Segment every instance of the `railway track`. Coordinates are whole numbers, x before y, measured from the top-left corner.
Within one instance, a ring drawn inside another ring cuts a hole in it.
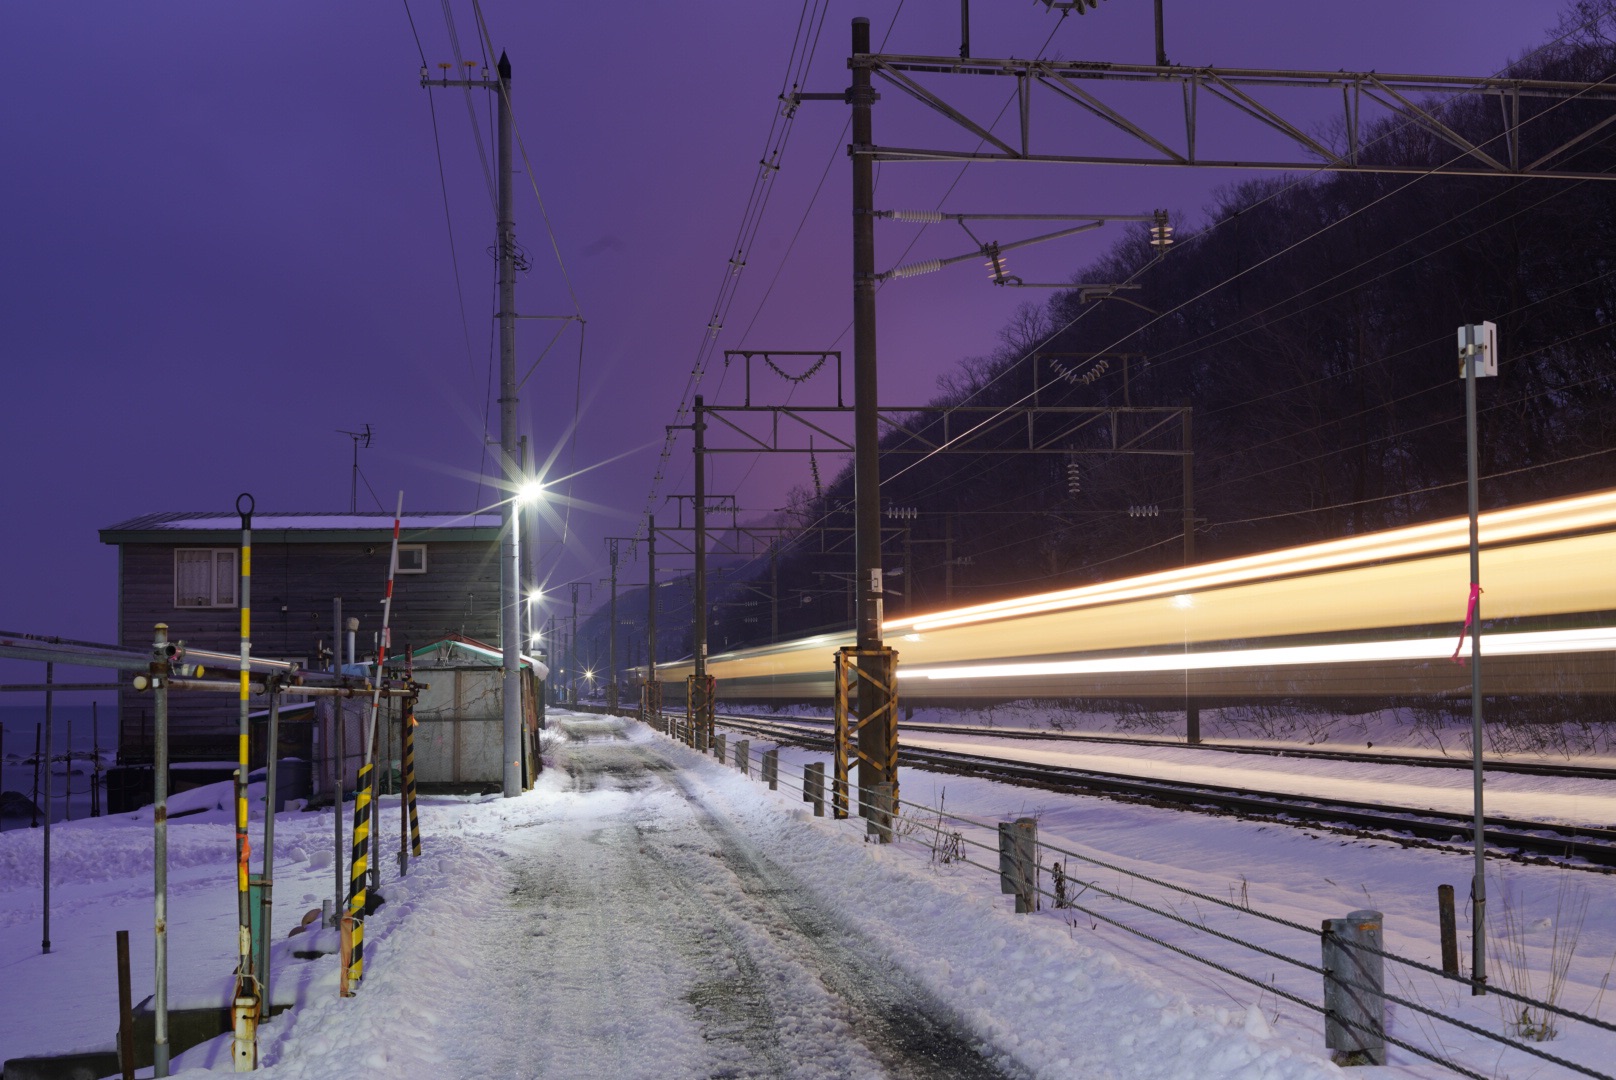
[[[1203,742],[1192,747],[1199,751],[1284,758],[1325,760],[1435,768],[1471,770],[1470,758],[1326,749],[1311,747],[1285,747]],[[899,726],[907,731],[1012,739],[1183,748],[1187,746],[1183,741],[1135,736],[1064,732],[906,721]],[[1616,769],[1585,765],[1488,759],[1486,766],[1489,773],[1513,773],[1616,781]],[[830,728],[831,720],[808,717],[788,718],[725,713],[724,718],[802,726],[808,730]]]
[[[1339,800],[1325,800],[1199,783],[1189,784],[925,748],[902,747],[899,762],[909,766],[1002,781],[1066,793],[1098,795],[1196,811],[1233,814],[1246,818],[1392,840],[1400,844],[1444,847],[1470,845],[1471,820],[1468,815]],[[1568,825],[1489,816],[1485,828],[1486,844],[1499,855],[1526,861],[1547,860],[1573,867],[1616,872],[1616,828]],[[828,750],[832,741],[829,728],[724,714],[718,718],[726,728]]]

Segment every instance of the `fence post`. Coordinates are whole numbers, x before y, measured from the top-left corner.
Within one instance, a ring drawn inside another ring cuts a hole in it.
[[[1454,890],[1452,885],[1444,884],[1438,887],[1439,920],[1442,966],[1444,974],[1453,979],[1459,979],[1458,947],[1454,900]]]
[[[734,748],[734,763],[736,768],[742,772],[744,776],[750,777],[750,757],[749,740],[742,739],[737,741]]]
[[[713,743],[713,749],[715,758],[721,763],[725,762],[726,756],[726,735],[723,733],[719,733],[714,736]]]
[[[804,785],[803,795],[804,801],[811,802],[814,807],[814,816],[824,817],[824,776],[825,766],[822,761],[804,765]]]
[[[893,783],[884,781],[871,785],[869,805],[866,809],[861,803],[861,811],[866,820],[867,836],[874,836],[879,843],[891,843],[893,839]]]
[[[1001,893],[1015,895],[1015,913],[1029,913],[1038,910],[1038,895],[1037,827],[1035,818],[1023,817],[1010,822],[1000,822],[998,826],[999,834],[1000,872]]]
[[[119,1010],[118,1053],[122,1078],[126,1080],[134,1080],[135,1072],[132,1009],[132,988],[128,931],[119,929],[116,933],[116,946]]]
[[[1384,1065],[1386,1061],[1384,1034],[1384,968],[1382,955],[1357,947],[1367,946],[1380,951],[1383,947],[1383,914],[1377,910],[1357,910],[1345,918],[1324,920],[1322,935],[1326,1048],[1335,1052],[1331,1059],[1338,1065]]]
[[[763,752],[762,756],[761,777],[771,791],[778,789],[778,748]]]

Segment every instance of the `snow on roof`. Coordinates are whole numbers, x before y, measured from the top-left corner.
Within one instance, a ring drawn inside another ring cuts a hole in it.
[[[425,658],[438,660],[437,666],[454,666],[451,656],[463,663],[467,661],[481,665],[500,667],[503,662],[503,653],[497,648],[469,638],[450,637],[413,650],[411,654],[418,662]],[[520,654],[519,663],[524,666],[534,667],[543,678],[548,670],[547,665],[528,654]],[[390,667],[401,666],[405,661],[402,653],[389,658],[387,662]]]
[[[335,513],[315,512],[257,513],[252,518],[253,530],[378,530],[391,531],[394,515],[383,512]],[[161,531],[202,531],[239,530],[241,523],[238,515],[231,512],[158,512],[135,517],[108,527],[104,532]],[[501,516],[496,513],[428,512],[406,513],[400,520],[402,529],[432,529],[501,528]]]

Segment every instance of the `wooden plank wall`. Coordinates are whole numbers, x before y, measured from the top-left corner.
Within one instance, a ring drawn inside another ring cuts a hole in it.
[[[373,635],[380,631],[389,549],[388,543],[287,543],[259,533],[254,537],[251,591],[253,655],[315,662],[318,642],[331,646],[333,597],[343,597],[343,618],[359,617],[358,649],[361,660],[374,656]],[[499,639],[499,575],[497,542],[428,542],[426,574],[396,577],[392,615],[392,637],[395,653],[408,644],[418,647],[454,632],[494,645]],[[174,549],[202,544],[124,544],[120,644],[149,648],[156,622],[168,623],[170,640],[183,640],[195,647],[233,653],[239,652],[239,616],[236,608],[178,608],[174,606]],[[169,704],[172,760],[234,760],[239,705],[233,694],[174,693]],[[119,693],[120,747],[125,762],[150,760],[152,697],[126,689]],[[262,749],[255,746],[254,761],[262,759]],[[216,673],[234,677],[234,670]]]

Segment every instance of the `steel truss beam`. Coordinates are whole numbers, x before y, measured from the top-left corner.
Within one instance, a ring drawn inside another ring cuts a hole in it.
[[[881,161],[1010,161],[1385,173],[1612,180],[1616,174],[1572,169],[1568,158],[1616,121],[1616,85],[1539,79],[1117,64],[1091,61],[958,58],[899,54],[853,55],[851,67],[866,70],[949,121],[969,136],[973,149],[855,145],[852,152]],[[1219,157],[1205,154],[1200,144],[1200,105],[1203,99],[1227,107],[1283,138],[1304,156]],[[1457,151],[1457,156],[1433,170],[1428,163],[1371,160],[1367,155],[1366,118],[1394,115]],[[1019,137],[1012,141],[996,136],[956,97],[961,75],[1015,80]],[[1078,152],[1082,137],[1059,119],[1044,120],[1037,143],[1056,148],[1034,152],[1034,89],[1045,89],[1039,100],[1074,108],[1122,133],[1143,149],[1138,155]],[[1266,99],[1276,90],[1322,91],[1340,95],[1344,146],[1333,146],[1308,133],[1317,117],[1297,111],[1290,115]],[[1119,105],[1102,99],[1095,91],[1104,84],[1149,85],[1177,95],[1183,130],[1182,142],[1153,133],[1144,117],[1160,118],[1160,102]],[[1480,144],[1463,136],[1441,118],[1428,100],[1480,95],[1498,102],[1497,132]],[[1600,105],[1597,117],[1581,120],[1581,129],[1556,141],[1534,130],[1535,121],[1573,101]],[[1522,114],[1522,100],[1541,107]]]
[[[1146,446],[1144,441],[1178,421],[1182,431],[1189,407],[1157,407],[999,406],[956,406],[882,407],[876,413],[883,432],[882,456],[925,456],[939,453],[1080,455],[1126,453],[1153,456],[1183,457],[1191,451],[1185,438],[1175,447]],[[851,453],[852,439],[825,426],[822,416],[850,411],[833,406],[705,406],[706,414],[714,432],[732,434],[740,445],[707,445],[703,453]],[[767,430],[759,433],[730,418],[728,414],[760,414],[768,417]],[[823,445],[796,445],[791,435],[819,436],[828,441]],[[893,433],[903,437],[896,446],[887,441]],[[988,438],[999,440],[999,446],[981,445]],[[1022,430],[1013,433],[1014,445],[1005,440],[1015,427]],[[926,431],[941,424],[940,434]]]

